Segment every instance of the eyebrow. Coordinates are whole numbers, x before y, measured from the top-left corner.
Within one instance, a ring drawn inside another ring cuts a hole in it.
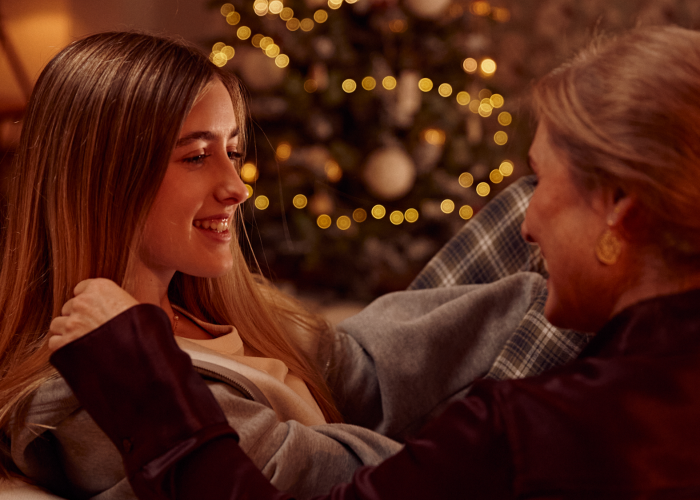
[[[176,148],[181,147],[190,143],[197,140],[202,140],[211,141],[217,138],[219,136],[209,131],[195,131],[184,136],[178,139],[175,146]],[[239,129],[235,127],[232,131],[228,139],[233,139],[239,135]]]

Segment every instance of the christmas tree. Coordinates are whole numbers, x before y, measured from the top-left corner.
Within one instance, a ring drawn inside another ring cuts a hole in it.
[[[251,113],[254,124],[248,157],[240,173],[253,195],[245,211],[253,246],[262,268],[274,278],[309,287],[331,288],[339,294],[367,299],[384,292],[405,288],[427,260],[502,187],[528,170],[524,160],[532,133],[528,117],[518,121],[516,96],[535,78],[550,69],[586,41],[595,26],[613,29],[629,26],[643,2],[611,1],[601,5],[568,1],[492,3],[486,1],[414,0],[232,0],[211,2],[231,28],[228,38],[212,41],[211,61],[235,71],[249,88]],[[669,16],[657,9],[646,16]]]

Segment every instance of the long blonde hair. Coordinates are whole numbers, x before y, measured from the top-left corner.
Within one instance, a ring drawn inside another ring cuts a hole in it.
[[[72,294],[75,285],[86,278],[104,277],[123,285],[132,243],[139,235],[162,179],[181,127],[196,99],[213,79],[219,78],[229,90],[239,124],[247,124],[247,110],[243,92],[236,78],[220,70],[196,50],[178,42],[141,33],[114,33],[96,34],[69,45],[50,62],[40,76],[30,100],[14,165],[1,251],[0,288],[0,404],[0,426],[4,426],[20,406],[43,381],[54,375],[45,341],[49,324]],[[322,336],[328,332],[325,322],[274,290],[261,284],[250,271],[238,244],[233,244],[235,266],[228,275],[210,280],[177,273],[169,290],[170,298],[204,320],[236,325],[246,345],[260,355],[281,359],[306,382],[328,421],[341,421],[321,370],[299,344],[290,330],[301,327],[311,335]]]
[[[538,118],[546,124],[552,144],[567,156],[575,177],[583,188],[607,185],[635,195],[644,222],[632,236],[643,244],[656,246],[671,269],[700,268],[700,218],[698,214],[700,195],[700,32],[674,27],[641,27],[616,37],[597,37],[589,47],[539,81],[534,87],[533,104]]]

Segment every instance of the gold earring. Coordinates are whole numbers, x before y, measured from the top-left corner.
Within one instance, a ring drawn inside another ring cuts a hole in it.
[[[595,250],[597,259],[602,263],[606,265],[612,265],[616,263],[622,249],[622,245],[621,242],[615,234],[608,228],[601,236],[598,241]]]

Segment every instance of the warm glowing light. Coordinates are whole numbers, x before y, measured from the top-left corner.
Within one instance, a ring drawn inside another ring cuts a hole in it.
[[[339,9],[340,8],[342,4],[342,0],[328,0],[328,5],[330,9],[335,10]]]
[[[473,186],[472,185],[474,181],[473,175],[467,172],[464,172],[459,176],[458,181],[460,185],[464,188],[469,188],[467,187]]]
[[[295,208],[300,209],[301,209],[305,208],[308,202],[307,197],[302,194],[299,194],[294,197],[292,202]]]
[[[488,183],[484,182],[480,182],[476,187],[476,191],[478,195],[482,197],[486,197],[490,193],[490,189],[491,189]]]
[[[337,219],[336,224],[338,228],[344,231],[345,230],[349,229],[351,225],[351,219],[347,216],[342,216]]]
[[[458,103],[459,104],[463,106],[469,104],[471,97],[469,93],[465,91],[462,91],[457,94],[456,99]]]
[[[481,71],[486,75],[492,75],[495,73],[496,69],[496,65],[495,61],[489,58],[485,59],[481,62]]]
[[[304,18],[300,23],[301,30],[307,32],[313,29],[314,25],[314,21],[313,20],[309,18]]]
[[[380,219],[383,218],[386,214],[386,210],[383,206],[378,204],[373,207],[371,211],[372,216],[376,219]]]
[[[258,16],[263,16],[267,14],[268,10],[268,4],[267,0],[256,0],[254,4],[253,8],[255,12]]]
[[[480,101],[479,101],[475,99],[469,103],[469,109],[474,113],[478,113],[479,111],[480,105]]]
[[[389,22],[389,27],[392,32],[397,33],[401,33],[405,32],[407,28],[407,24],[404,20],[400,19],[395,19]]]
[[[276,155],[278,159],[283,160],[287,160],[291,155],[292,148],[290,144],[286,142],[281,142],[278,146],[276,150]]]
[[[502,145],[506,144],[508,140],[508,136],[506,132],[502,131],[499,131],[494,134],[494,142],[498,145]]]
[[[275,59],[275,64],[280,68],[284,68],[288,66],[290,61],[289,57],[288,56],[284,54],[279,54]]]
[[[413,223],[417,221],[419,217],[419,213],[416,209],[412,208],[409,208],[405,213],[405,220],[410,223]]]
[[[326,174],[327,179],[331,182],[338,182],[342,178],[343,172],[341,168],[337,162],[333,160],[328,160],[324,166],[324,170]]]
[[[286,7],[284,8],[283,8],[280,14],[280,18],[285,21],[287,21],[293,18],[294,14],[293,9],[289,8],[290,7]]]
[[[317,225],[322,229],[326,229],[330,227],[332,222],[331,218],[329,215],[323,214],[318,216],[317,221]]]
[[[353,4],[357,2],[359,0],[344,0],[347,2],[345,3],[352,4]]]
[[[440,146],[445,143],[446,136],[445,132],[439,129],[427,129],[423,132],[423,136],[425,141],[432,145]]]
[[[246,26],[240,26],[237,31],[237,35],[239,39],[244,40],[248,39],[251,35],[251,29]]]
[[[442,211],[443,212],[447,214],[451,213],[455,210],[455,205],[453,201],[449,199],[445,199],[441,204],[440,207]]]
[[[314,14],[314,19],[317,23],[321,24],[326,22],[328,18],[328,14],[325,10],[321,9],[318,9]]]
[[[221,51],[222,54],[229,60],[233,58],[235,54],[235,50],[233,47],[229,46],[225,46]]]
[[[438,88],[438,93],[443,97],[449,97],[452,93],[452,86],[446,83],[442,83]]]
[[[512,117],[510,113],[506,112],[501,112],[498,116],[498,121],[501,125],[506,126],[510,125],[512,122]]]
[[[255,198],[255,207],[261,210],[264,210],[268,208],[270,203],[268,197],[262,195]]]
[[[353,213],[353,218],[356,222],[360,223],[365,221],[367,218],[367,213],[364,209],[360,208],[357,208]]]
[[[261,42],[265,37],[261,34],[257,34],[252,37],[251,42],[252,45],[257,48],[261,48]]]
[[[424,92],[429,92],[433,87],[433,81],[428,78],[423,78],[419,81],[418,85],[420,90]]]
[[[513,174],[514,170],[514,163],[509,160],[504,160],[499,167],[500,172],[501,172],[504,177],[507,177]]]
[[[250,163],[245,163],[242,167],[240,173],[241,179],[247,183],[251,183],[258,179],[259,173],[257,168],[254,164]]]
[[[473,73],[478,69],[478,65],[477,61],[473,58],[466,58],[463,62],[463,68],[465,72],[469,73]]]
[[[485,89],[480,90],[478,94],[480,100],[488,99],[492,96],[492,92],[488,89],[484,88]]]
[[[473,208],[468,205],[465,205],[460,208],[459,213],[460,217],[465,220],[470,220],[474,213]]]
[[[364,89],[369,91],[373,90],[376,86],[376,81],[373,77],[369,76],[364,78],[363,79],[361,83]]]
[[[226,16],[226,22],[230,25],[236,25],[240,22],[241,18],[240,14],[237,12],[232,12]]]
[[[508,22],[510,19],[511,15],[510,11],[506,8],[494,8],[493,11],[493,19],[494,19],[499,22]]]
[[[491,105],[488,101],[488,99],[485,100],[480,102],[480,104],[478,110],[479,114],[483,117],[487,117],[491,116],[492,112],[492,108],[493,109]]]
[[[287,30],[294,31],[298,30],[300,26],[300,22],[299,20],[295,18],[290,18],[286,23]]]
[[[269,5],[269,11],[273,14],[280,14],[284,7],[283,4],[280,0],[273,0]]]
[[[248,198],[252,197],[254,191],[253,190],[252,186],[248,185],[250,184],[245,184],[245,186],[247,190],[248,194]]]
[[[504,176],[503,175],[500,171],[499,169],[495,169],[490,172],[489,177],[492,183],[497,184],[498,184],[503,181]]]
[[[226,45],[224,42],[218,42],[214,44],[212,48],[212,53],[216,54],[217,53],[221,51]]]
[[[351,79],[346,79],[342,84],[342,89],[347,93],[351,93],[355,91],[357,87],[357,85],[355,81]]]
[[[226,3],[221,6],[220,10],[221,14],[225,17],[229,15],[231,13],[235,11],[235,7],[230,3]]]
[[[215,65],[219,67],[223,67],[226,63],[228,60],[224,54],[220,52],[219,52],[214,54],[214,53],[210,54],[210,59]]]
[[[392,76],[387,76],[382,80],[382,84],[384,88],[388,90],[392,90],[396,88],[397,83],[396,79]]]
[[[488,16],[491,12],[491,7],[488,1],[476,1],[471,3],[470,8],[471,12],[475,15],[482,16]]]
[[[400,211],[396,210],[398,211],[393,211],[390,215],[389,219],[392,224],[397,225],[398,225],[402,223],[404,219],[404,214]]]
[[[273,39],[270,37],[263,37],[259,39],[259,45],[261,49],[265,50],[270,46],[273,44]],[[254,39],[258,36],[260,35],[255,35]],[[255,41],[253,41],[253,44],[255,44]]]
[[[304,90],[308,93],[314,93],[318,88],[318,84],[314,79],[309,79],[304,82]]]
[[[265,50],[265,54],[269,57],[272,58],[276,58],[280,53],[280,47],[277,45],[273,43],[274,44],[270,44]]]
[[[495,108],[501,108],[504,104],[504,99],[502,95],[498,94],[494,94],[490,97],[491,105]]]

